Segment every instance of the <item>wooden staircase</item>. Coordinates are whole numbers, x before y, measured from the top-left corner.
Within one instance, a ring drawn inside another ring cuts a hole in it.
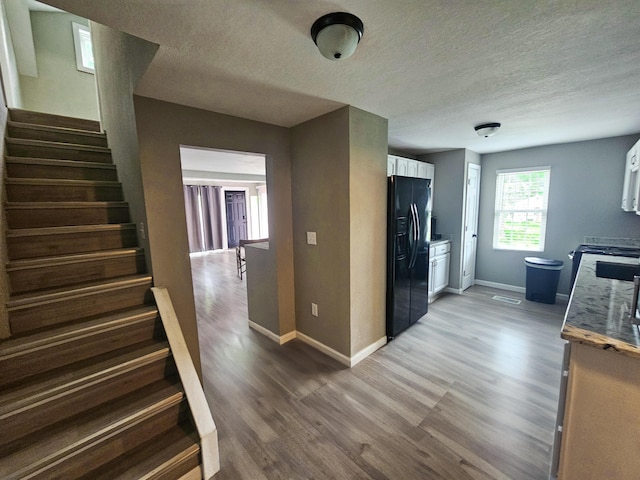
[[[200,442],[159,314],[151,293],[152,279],[145,271],[144,253],[137,245],[135,225],[131,224],[105,134],[101,133],[97,122],[11,109],[6,140],[6,203],[8,263],[6,269],[12,293],[7,308],[12,337],[0,343],[0,479],[109,479],[124,478],[167,479],[202,478]]]

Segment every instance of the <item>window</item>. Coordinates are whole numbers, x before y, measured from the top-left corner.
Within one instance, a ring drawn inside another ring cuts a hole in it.
[[[497,171],[495,212],[493,245],[495,249],[538,251],[544,251],[547,214],[548,195],[550,176],[550,167],[541,167],[534,169],[502,170]]]
[[[89,28],[87,26],[72,22],[73,34],[76,58],[77,70],[88,73],[95,73],[91,34]]]

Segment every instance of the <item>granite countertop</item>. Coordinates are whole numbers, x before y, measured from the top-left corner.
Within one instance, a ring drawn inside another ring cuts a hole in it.
[[[270,242],[266,241],[265,242],[261,242],[245,244],[244,246],[245,250],[247,248],[254,248],[266,250],[269,250],[269,243]]]
[[[640,358],[640,331],[636,325],[631,324],[628,318],[633,295],[633,282],[596,277],[596,261],[602,261],[638,265],[638,259],[624,257],[583,254],[574,288],[567,309],[561,334],[562,338],[606,350],[610,350],[634,357]]]
[[[450,242],[450,240],[448,239],[440,239],[438,240],[431,240],[429,243],[430,246],[436,246],[445,243]]]

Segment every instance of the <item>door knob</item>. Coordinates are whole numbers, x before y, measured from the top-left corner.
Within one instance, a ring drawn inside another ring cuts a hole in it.
[[[473,238],[477,238],[477,234],[473,234],[472,236]]]

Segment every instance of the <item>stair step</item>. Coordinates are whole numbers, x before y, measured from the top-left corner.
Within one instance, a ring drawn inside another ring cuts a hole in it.
[[[65,160],[47,159],[23,157],[7,157],[6,163],[7,176],[11,178],[39,178],[62,179],[90,180],[109,181],[117,181],[117,175],[116,166],[112,164],[79,161],[77,160]]]
[[[80,480],[127,480],[134,479],[143,480],[178,479],[200,466],[200,450],[197,434],[190,423],[186,422],[169,430],[162,435],[154,438],[134,451],[83,476]]]
[[[7,305],[9,320],[12,334],[15,335],[91,317],[114,313],[120,310],[151,304],[152,300],[150,289],[152,282],[152,277],[143,275],[116,279],[104,282],[90,283],[85,286],[70,288],[57,289],[36,294],[25,294],[12,296]]]
[[[147,340],[164,338],[164,332],[160,323],[157,308],[153,306],[144,306],[105,316],[92,320],[13,339],[0,343],[0,385],[14,384],[26,378],[68,365],[112,351],[124,348]]]
[[[120,182],[85,180],[55,179],[7,178],[5,182],[8,202],[84,202],[107,201],[123,201],[122,188]]]
[[[90,146],[74,144],[25,139],[18,139],[5,137],[7,156],[51,159],[76,160],[103,163],[111,163],[112,161],[110,149],[103,147]]]
[[[100,405],[105,404],[145,386],[164,379],[166,375],[175,374],[175,369],[167,343],[154,341],[116,352],[98,361],[86,361],[79,365],[56,372],[52,372],[45,380],[39,379],[8,391],[0,396],[0,422],[3,430],[0,445],[10,443],[13,447],[0,447],[0,456],[4,456],[19,444],[18,439]]]
[[[100,123],[94,120],[84,119],[40,112],[36,112],[19,109],[9,109],[9,117],[11,121],[30,124],[34,124],[51,126],[96,132],[100,132]]]
[[[143,250],[139,248],[117,250],[71,255],[20,260],[9,262],[6,270],[9,276],[11,293],[16,294],[78,284],[82,283],[145,273],[146,266]]]
[[[10,138],[16,138],[40,140],[93,146],[108,147],[107,140],[105,133],[81,130],[65,127],[59,127],[48,125],[24,123],[9,120],[7,124]]]
[[[6,207],[7,222],[10,229],[49,227],[98,224],[117,224],[129,222],[129,210],[127,202],[7,202]]]
[[[169,430],[184,420],[186,412],[186,404],[183,393],[178,385],[163,380],[141,389],[119,400],[87,412],[70,421],[47,430],[44,434],[37,432],[24,439],[24,448],[0,460],[0,478],[6,480],[29,479],[61,479],[77,478],[91,468],[108,463]]]
[[[106,224],[104,225],[93,225],[35,228],[11,230],[7,231],[7,243],[9,259],[14,260],[70,254],[84,253],[134,247],[137,245],[136,224]]]

